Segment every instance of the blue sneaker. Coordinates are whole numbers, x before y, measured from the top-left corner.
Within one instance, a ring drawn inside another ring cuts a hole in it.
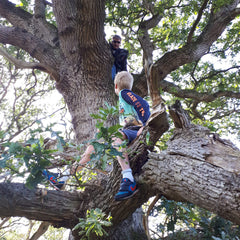
[[[131,181],[127,178],[123,178],[121,182],[120,188],[117,194],[115,195],[114,199],[117,201],[121,201],[129,198],[136,194],[138,192],[137,185],[135,181],[133,182]]]
[[[46,177],[49,182],[56,190],[60,190],[63,189],[65,182],[66,181],[58,181],[57,179],[59,174],[57,173],[51,173],[45,170],[42,171],[44,172],[42,172],[45,177]]]

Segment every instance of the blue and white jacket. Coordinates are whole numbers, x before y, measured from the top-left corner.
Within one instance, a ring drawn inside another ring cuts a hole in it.
[[[150,111],[149,104],[141,97],[131,91],[131,90],[124,89],[120,91],[119,96],[119,120],[120,124],[124,127],[135,126],[144,126],[146,123],[150,115]]]

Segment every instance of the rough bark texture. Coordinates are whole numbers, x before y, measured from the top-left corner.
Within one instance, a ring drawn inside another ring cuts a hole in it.
[[[153,153],[149,154],[149,161],[144,167],[144,173],[143,180],[153,187],[155,191],[171,199],[178,201],[188,201],[216,213],[221,216],[234,222],[240,224],[239,218],[240,202],[240,186],[239,188],[240,178],[238,173],[239,167],[234,171],[229,169],[229,165],[235,164],[239,166],[240,156],[239,151],[233,149],[221,142],[210,137],[210,133],[204,128],[193,125],[190,129],[180,130],[176,130],[172,139],[168,145],[168,149],[160,154]],[[223,166],[219,166],[214,160],[224,162]],[[218,154],[215,152],[216,147],[219,149]]]
[[[89,129],[95,129],[95,122],[90,116],[91,113],[96,113],[101,105],[102,107],[105,101],[110,104],[114,104],[115,99],[110,71],[111,67],[111,54],[108,45],[104,38],[104,34],[105,6],[104,1],[79,1],[78,3],[74,1],[53,1],[56,19],[58,26],[60,47],[63,54],[63,60],[59,67],[60,77],[57,81],[56,87],[62,94],[67,104],[72,117],[72,121],[76,134],[77,141],[83,141],[94,136],[94,131],[89,131]]]
[[[143,225],[143,213],[141,208],[139,208],[130,216],[124,221],[122,223],[121,222],[117,228],[112,230],[109,234],[109,240],[117,240],[121,239],[128,240],[146,240],[147,238],[146,234],[142,225]]]
[[[52,223],[56,222],[56,226],[64,226],[70,228],[76,220],[75,212],[78,208],[81,201],[77,193],[59,192],[53,190],[51,191],[43,192],[39,189],[31,190],[25,187],[24,184],[16,183],[1,183],[0,186],[1,199],[0,204],[0,209],[1,217],[16,216],[25,216],[29,219],[37,219],[41,221],[48,221]]]
[[[186,114],[178,103],[173,106],[170,112],[174,112],[174,119],[178,120],[174,126],[181,126],[175,129],[172,137],[168,143],[168,149],[158,154],[153,152],[149,154],[149,160],[144,167],[144,173],[141,177],[144,182],[149,184],[156,192],[176,201],[188,201],[216,213],[221,216],[234,222],[240,224],[239,218],[240,210],[240,189],[239,185],[240,181],[239,173],[240,169],[240,151],[228,141],[224,140],[213,134],[208,129],[201,126],[192,125],[187,121],[188,117],[182,117]],[[180,116],[183,121],[179,121],[180,117],[176,116]]]

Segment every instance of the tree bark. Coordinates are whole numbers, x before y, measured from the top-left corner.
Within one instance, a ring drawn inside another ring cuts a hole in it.
[[[97,2],[84,0],[78,1],[71,1],[63,0],[61,1],[53,1],[54,12],[58,26],[60,47],[63,54],[63,60],[60,65],[60,77],[57,81],[56,87],[62,94],[68,106],[72,118],[72,122],[76,135],[76,141],[81,142],[91,138],[94,136],[96,122],[89,114],[96,113],[100,107],[103,107],[105,101],[112,105],[116,102],[111,77],[111,55],[109,47],[104,37],[105,4],[102,0]],[[67,9],[63,13],[62,9]]]
[[[57,28],[46,21],[43,17],[39,17],[39,13],[33,14],[28,13],[5,0],[0,0],[0,14],[13,24],[14,27],[8,27],[0,26],[0,42],[20,47],[26,51],[40,62],[37,67],[51,75],[56,82],[56,87],[63,96],[72,117],[72,122],[76,135],[76,141],[81,142],[89,139],[94,136],[96,121],[91,118],[89,114],[98,112],[99,107],[103,107],[106,101],[112,106],[117,102],[111,77],[112,56],[108,44],[105,39],[104,27],[105,15],[105,1],[102,0],[97,2],[84,0],[78,1],[53,1],[53,10],[56,18]]]
[[[143,168],[144,172],[141,177],[142,181],[152,187],[154,191],[176,201],[188,201],[217,214],[239,225],[240,221],[239,215],[240,213],[240,179],[239,175],[240,171],[240,150],[228,141],[220,139],[217,135],[213,134],[207,128],[190,124],[187,119],[186,114],[179,104],[175,104],[170,110],[175,112],[173,119],[175,119],[175,126],[179,126],[174,131],[173,135],[168,143],[168,148],[160,154],[154,153],[149,153],[149,160]]]
[[[18,183],[0,183],[0,213],[1,217],[17,216],[24,217],[35,220],[44,221],[50,221],[53,225],[61,227],[71,228],[77,221],[76,211],[81,203],[81,199],[79,197],[77,192],[73,193],[61,191],[56,191],[52,190],[48,191],[37,189],[31,190],[25,187],[24,184]]]
[[[240,185],[239,170],[240,152],[235,150],[221,142],[210,137],[210,133],[202,128],[192,126],[191,129],[175,131],[173,138],[170,142],[168,149],[160,154],[153,153],[149,154],[150,159],[144,167],[144,174],[142,177],[142,181],[152,187],[156,192],[176,201],[188,201],[217,214],[239,225],[240,223],[239,217],[240,203],[239,197],[240,195]],[[218,160],[224,165],[217,164]]]
[[[144,230],[143,223],[143,213],[141,208],[138,208],[134,213],[121,223],[114,229],[110,232],[109,233],[109,237],[103,239],[110,240],[147,240],[147,236]]]

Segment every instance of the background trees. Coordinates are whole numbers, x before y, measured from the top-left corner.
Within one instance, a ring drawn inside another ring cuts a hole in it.
[[[1,54],[20,68],[29,68],[34,70],[26,74],[24,81],[25,88],[15,77],[18,72],[10,63],[8,72],[2,70],[1,87],[1,99],[5,99],[11,82],[16,81],[11,91],[15,92],[11,111],[5,101],[1,101],[2,113],[6,112],[1,128],[1,142],[5,145],[9,141],[16,141],[16,136],[23,141],[20,150],[30,144],[31,150],[27,158],[20,160],[21,156],[16,156],[8,158],[3,154],[9,149],[3,144],[1,164],[3,176],[8,178],[16,173],[26,174],[22,167],[34,160],[38,161],[33,156],[47,152],[51,157],[52,166],[56,166],[55,158],[74,162],[81,153],[76,145],[63,146],[61,154],[57,155],[45,148],[44,138],[37,140],[36,135],[30,135],[33,141],[26,143],[27,135],[23,133],[27,126],[32,126],[40,116],[40,111],[33,101],[44,93],[55,87],[62,95],[70,113],[75,136],[75,145],[93,137],[96,121],[90,115],[103,106],[106,100],[110,105],[116,103],[110,71],[113,60],[108,45],[105,33],[106,26],[116,27],[124,38],[124,45],[130,52],[129,69],[134,75],[135,80],[134,89],[140,95],[147,96],[149,91],[154,110],[162,112],[162,97],[165,101],[165,105],[172,105],[176,99],[180,99],[184,108],[188,111],[193,122],[206,126],[213,132],[239,134],[239,91],[239,61],[237,56],[239,49],[239,1],[89,1],[85,0],[77,1],[61,0],[49,2],[42,0],[17,2],[17,6],[6,0],[0,0],[1,25],[0,30]],[[118,186],[119,174],[115,165],[110,177],[101,176],[101,186],[86,187],[84,192],[80,192],[81,205],[74,216],[75,204],[70,201],[67,207],[72,209],[69,214],[61,216],[56,223],[55,215],[51,220],[57,225],[72,228],[79,218],[84,216],[88,208],[99,207],[106,212],[113,214],[112,236],[117,233],[117,226],[151,196],[159,192],[175,200],[184,200],[180,197],[169,194],[172,189],[170,180],[166,180],[169,193],[163,189],[145,189],[148,184],[147,175],[140,173],[141,190],[145,195],[136,201],[118,206],[109,198]],[[155,141],[161,134],[161,124],[152,124],[132,148],[142,153],[131,160],[136,172],[138,172],[136,161],[145,164],[147,149],[153,149],[141,143],[148,130]],[[41,169],[50,163],[45,160],[44,164],[30,164],[28,169],[37,180],[41,181]],[[53,199],[70,198],[69,193],[48,192]],[[23,186],[3,184],[2,191],[16,191]],[[48,128],[55,137],[56,143],[63,143],[57,131]],[[31,213],[15,211],[11,214],[33,218]],[[31,204],[36,203],[36,212],[38,199],[34,200],[33,193],[26,191],[32,197]],[[199,205],[212,209],[213,201],[206,206],[199,200]],[[172,150],[172,155],[181,156],[184,152]],[[38,77],[39,71],[47,73],[49,77]],[[201,159],[214,153],[208,149]],[[46,220],[44,215],[38,214],[38,220]],[[156,175],[161,176],[162,170],[157,167]],[[166,164],[171,162],[167,157],[162,163]],[[209,136],[206,130],[207,137],[201,134],[201,141]],[[198,160],[192,152],[190,159]],[[195,202],[186,190],[185,195]],[[73,199],[78,196],[72,192],[71,196]],[[151,165],[145,165],[146,169],[151,169]],[[203,189],[209,186],[202,183]],[[156,143],[162,149],[162,143]],[[11,175],[5,173],[10,169]],[[181,171],[181,167],[177,166],[177,170]],[[65,219],[73,219],[71,223]],[[12,77],[6,78],[6,73]],[[3,216],[10,214],[2,212]],[[197,137],[193,134],[193,141]],[[50,203],[44,202],[47,207]],[[235,175],[230,171],[230,176]],[[154,160],[150,163],[155,164]]]

